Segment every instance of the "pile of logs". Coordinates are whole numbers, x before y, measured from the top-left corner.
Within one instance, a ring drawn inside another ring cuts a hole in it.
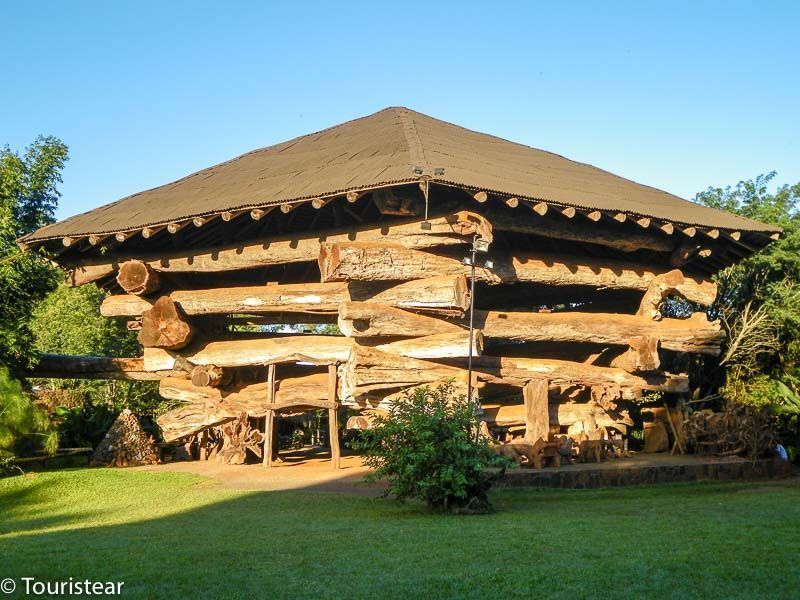
[[[519,250],[504,242],[491,252],[492,267],[478,266],[475,274],[483,300],[474,314],[474,336],[469,333],[470,269],[462,260],[475,239],[493,243],[498,233],[572,239],[576,232],[565,223],[563,235],[538,229],[534,218],[509,219],[487,208],[484,214],[464,210],[427,219],[419,217],[347,231],[315,231],[238,246],[92,259],[73,266],[72,281],[79,284],[116,273],[116,283],[126,293],[107,297],[100,308],[103,316],[128,318],[144,349],[142,359],[79,361],[49,356],[37,367],[40,373],[79,371],[83,376],[158,379],[161,396],[185,403],[157,419],[166,441],[198,439],[205,431],[220,434],[219,447],[206,445],[206,454],[237,464],[249,455],[269,462],[274,453],[262,451],[270,442],[272,417],[312,410],[328,410],[332,428],[340,405],[362,412],[386,407],[402,391],[451,379],[462,392],[470,383],[482,400],[486,426],[504,442],[550,440],[550,434],[571,436],[574,441],[592,441],[602,430],[624,434],[633,423],[623,404],[649,391],[680,395],[689,392],[688,375],[662,370],[663,352],[718,354],[724,333],[700,311],[684,319],[662,317],[661,305],[666,297],[679,296],[699,307],[712,304],[717,286],[708,280],[689,277],[679,270],[657,264]],[[337,323],[341,335],[239,332],[232,325],[243,320],[249,323]],[[263,283],[254,269],[305,264],[307,279]],[[613,313],[613,292],[639,294],[639,308],[629,314]],[[545,289],[562,299],[543,311],[539,294]],[[610,239],[598,229],[599,246],[623,246],[627,241]],[[655,251],[668,252],[673,247],[657,236]],[[497,297],[515,310],[493,310]],[[467,357],[474,356],[472,382],[468,381]],[[370,418],[351,421],[360,428],[369,427]],[[267,419],[263,437],[254,428]],[[213,278],[234,273],[236,278]]]
[[[687,439],[697,454],[712,454],[720,456],[742,456],[752,459],[770,455],[777,442],[773,422],[768,413],[762,409],[728,403],[721,410],[716,412],[710,409],[697,410],[688,415],[684,423]]]
[[[158,454],[154,439],[146,434],[142,428],[136,416],[130,410],[124,409],[114,422],[104,438],[95,450],[90,460],[91,466],[112,466],[117,467],[136,466],[154,464],[158,463]]]

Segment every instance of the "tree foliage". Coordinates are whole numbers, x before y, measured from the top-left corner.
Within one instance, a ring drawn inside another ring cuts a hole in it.
[[[54,453],[58,443],[58,438],[45,413],[31,401],[19,382],[11,377],[7,369],[0,367],[0,458],[30,454],[36,451],[44,450],[49,453]]]
[[[118,357],[139,355],[140,351],[134,334],[126,329],[121,321],[101,317],[99,307],[106,293],[92,285],[71,288],[62,284],[34,308],[31,325],[37,352]],[[162,402],[157,393],[157,387],[153,382],[72,380],[64,379],[37,382],[37,397],[58,425],[63,444],[77,446],[94,445],[100,441],[118,412],[127,407],[140,415],[154,415]]]
[[[800,184],[778,186],[774,192],[769,191],[776,173],[772,172],[725,188],[711,188],[697,195],[696,200],[700,203],[783,228],[782,236],[763,250],[718,274],[719,293],[717,303],[712,312],[721,318],[729,336],[719,364],[725,368],[724,377],[720,383],[720,393],[728,402],[768,408],[779,417],[779,425],[785,437],[800,449],[800,437],[797,430],[800,399]],[[706,373],[708,380],[719,380],[714,373]]]
[[[385,493],[402,501],[410,498],[423,499],[432,510],[456,510],[466,506],[480,512],[490,508],[486,494],[491,485],[492,478],[487,470],[491,467],[505,467],[507,462],[489,450],[487,443],[476,435],[476,404],[466,401],[465,396],[455,397],[452,383],[434,388],[423,386],[407,393],[394,403],[387,416],[377,416],[372,429],[364,431],[360,439],[352,444],[354,448],[363,452],[365,464],[375,469],[366,477],[372,480],[386,479],[389,485]]]
[[[61,180],[61,172],[68,157],[68,148],[56,138],[39,136],[21,155],[6,147],[0,150],[0,362],[8,366],[12,373],[18,375],[33,362],[32,335],[29,326],[30,312],[33,306],[57,285],[58,278],[57,270],[35,253],[24,253],[16,245],[17,238],[53,221],[59,194],[57,187]]]

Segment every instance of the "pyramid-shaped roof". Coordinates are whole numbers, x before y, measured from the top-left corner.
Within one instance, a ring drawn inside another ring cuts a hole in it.
[[[129,231],[229,211],[249,209],[419,181],[426,176],[433,182],[590,210],[616,211],[639,217],[649,217],[682,224],[758,232],[774,232],[776,228],[723,211],[705,207],[660,190],[625,179],[598,168],[548,152],[466,129],[405,108],[388,108],[374,114],[266,148],[256,150],[162,186],[136,194],[45,227],[22,239],[26,244],[62,237]]]

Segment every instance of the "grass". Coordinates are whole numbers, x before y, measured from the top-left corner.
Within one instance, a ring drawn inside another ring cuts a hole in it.
[[[42,473],[0,480],[0,578],[124,580],[124,598],[173,598],[199,595],[216,598],[395,597],[598,597],[796,597],[800,576],[800,487],[792,483],[681,484],[591,491],[547,491],[503,490],[492,493],[497,514],[471,517],[429,515],[416,505],[399,505],[383,499],[318,492],[239,492],[219,489],[211,480],[183,474],[120,470],[80,470]]]

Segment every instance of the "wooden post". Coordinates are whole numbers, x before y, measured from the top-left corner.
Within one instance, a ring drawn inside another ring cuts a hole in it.
[[[207,448],[208,432],[206,428],[200,433],[199,440],[199,461],[207,461]]]
[[[341,468],[340,459],[340,454],[339,433],[337,407],[337,365],[328,365],[328,371],[329,375],[328,382],[328,400],[333,403],[329,411],[329,433],[331,452],[332,468],[337,469]]]
[[[547,441],[549,432],[548,382],[546,379],[532,379],[523,387],[523,394],[525,406],[525,440],[529,443],[534,443],[541,438]]]
[[[274,416],[274,410],[267,407],[265,415],[265,429],[263,455],[263,465],[271,468],[273,459]],[[268,366],[267,399],[267,405],[270,406],[274,404],[275,376],[276,365],[273,363]]]

